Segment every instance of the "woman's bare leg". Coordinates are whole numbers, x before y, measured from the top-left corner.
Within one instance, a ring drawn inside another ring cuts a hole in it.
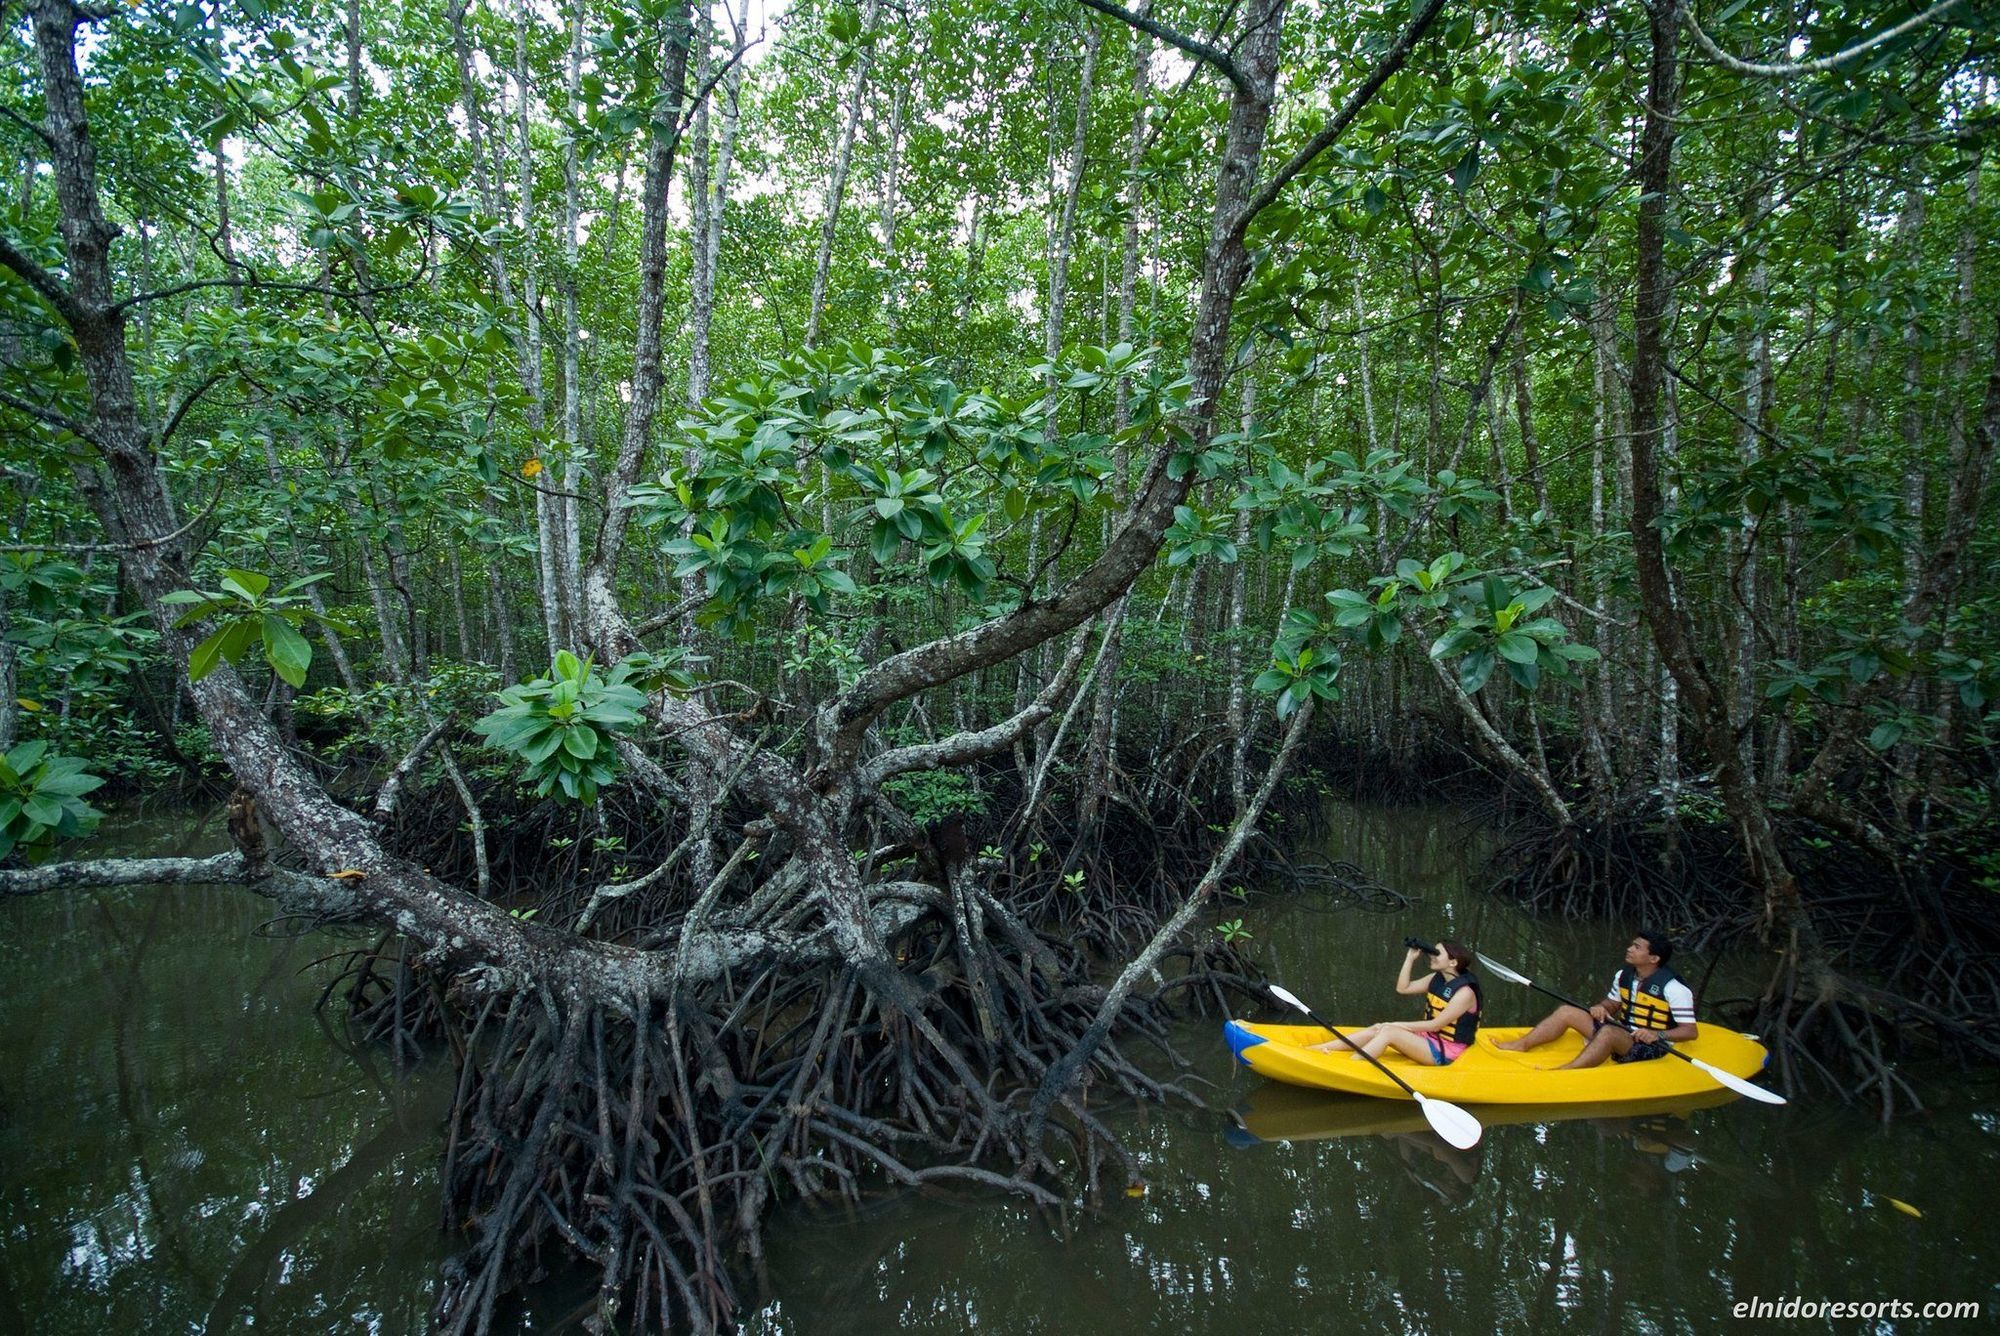
[[[1382,1025],[1377,1023],[1358,1030],[1342,1031],[1354,1044],[1365,1045],[1373,1039]],[[1339,1038],[1332,1038],[1327,1041],[1310,1046],[1313,1051],[1328,1051],[1338,1049],[1345,1050],[1349,1046]]]

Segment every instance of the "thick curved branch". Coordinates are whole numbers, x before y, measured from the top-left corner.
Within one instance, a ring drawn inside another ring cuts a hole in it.
[[[56,891],[137,886],[243,885],[282,903],[286,908],[330,921],[350,917],[357,900],[345,881],[313,877],[265,864],[253,865],[241,852],[233,850],[207,857],[113,858],[51,863],[32,868],[0,870],[0,897],[23,897]]]
[[[1260,188],[1247,207],[1238,226],[1244,228],[1261,212],[1275,202],[1285,188],[1321,154],[1335,143],[1373,98],[1387,80],[1403,66],[1411,52],[1443,8],[1445,0],[1427,0],[1424,8],[1416,15],[1391,49],[1379,60],[1366,79],[1351,93],[1331,121],[1303,146]]]
[[[0,391],[0,405],[6,406],[77,437],[93,445],[100,444],[88,426],[55,410],[34,403],[4,391]]]
[[[892,776],[919,770],[933,770],[958,765],[1008,749],[1016,740],[1048,719],[1073,687],[1089,638],[1080,634],[1056,673],[1037,696],[1019,712],[985,729],[962,732],[936,741],[893,749],[870,761],[861,769],[862,786],[873,789]]]
[[[1250,92],[1245,74],[1228,53],[1168,27],[1147,16],[1134,12],[1108,0],[1079,0],[1084,6],[1094,9],[1174,47],[1215,69],[1241,92]]]
[[[1712,60],[1735,73],[1754,77],[1786,79],[1832,70],[1887,42],[1941,20],[1964,0],[1942,0],[1933,7],[1833,55],[1809,61],[1768,64],[1744,61],[1722,50],[1699,25],[1691,7],[1683,11],[1684,24],[1698,47]]]
[[[88,315],[82,305],[53,273],[18,249],[4,236],[0,236],[0,263],[18,275],[49,303],[65,321],[73,326]]]

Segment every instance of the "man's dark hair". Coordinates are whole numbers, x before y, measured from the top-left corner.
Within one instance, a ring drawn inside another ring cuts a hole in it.
[[[1672,956],[1675,944],[1669,936],[1649,929],[1642,929],[1634,935],[1648,942],[1651,953],[1657,957],[1660,965],[1665,966]]]

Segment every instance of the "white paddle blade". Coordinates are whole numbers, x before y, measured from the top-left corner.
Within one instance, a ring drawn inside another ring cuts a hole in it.
[[[1773,1105],[1784,1105],[1789,1102],[1784,1096],[1698,1059],[1689,1058],[1692,1064],[1728,1089],[1747,1098]]]
[[[1465,1150],[1476,1146],[1482,1138],[1483,1128],[1479,1121],[1465,1110],[1451,1103],[1417,1094],[1416,1098],[1430,1126],[1449,1144],[1458,1149]]]
[[[1530,986],[1533,982],[1527,977],[1479,952],[1474,952],[1476,958],[1487,971],[1505,981]]]
[[[1272,994],[1285,1004],[1303,1013],[1309,1013],[1309,1008],[1300,999],[1283,987],[1275,984],[1270,984],[1266,986]]]

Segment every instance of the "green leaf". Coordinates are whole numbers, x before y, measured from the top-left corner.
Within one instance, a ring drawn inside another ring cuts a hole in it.
[[[308,641],[282,616],[267,613],[262,619],[262,632],[266,658],[275,673],[295,689],[303,688],[312,659],[312,650]]]
[[[1459,663],[1459,678],[1461,687],[1468,695],[1475,694],[1485,685],[1498,661],[1491,650],[1481,648],[1468,654]]]
[[[1534,639],[1520,632],[1510,632],[1497,638],[1495,648],[1502,658],[1513,664],[1528,665],[1536,663],[1540,654],[1540,646]]]
[[[23,775],[32,770],[39,764],[46,752],[49,744],[44,740],[35,740],[18,744],[6,754],[6,765],[18,776]]]
[[[270,586],[271,580],[266,576],[255,572],[233,569],[223,572],[220,583],[224,589],[250,602],[258,600]]]
[[[196,646],[190,655],[189,666],[189,679],[191,683],[200,683],[223,661],[223,649],[225,642],[234,628],[234,622],[218,628]]]
[[[1480,160],[1479,145],[1475,142],[1451,169],[1450,178],[1455,188],[1462,192],[1468,189],[1479,173],[1481,164]]]

